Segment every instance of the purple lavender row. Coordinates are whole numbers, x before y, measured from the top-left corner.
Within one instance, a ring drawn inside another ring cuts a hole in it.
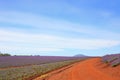
[[[56,62],[69,60],[76,59],[80,59],[76,57],[64,57],[50,56],[7,56],[5,57],[0,57],[0,68],[10,67],[21,66],[31,65],[35,65],[38,64],[36,65],[47,63]]]
[[[111,55],[106,55],[102,57],[102,61],[109,64],[114,67],[119,65],[120,63],[120,54],[113,54]]]

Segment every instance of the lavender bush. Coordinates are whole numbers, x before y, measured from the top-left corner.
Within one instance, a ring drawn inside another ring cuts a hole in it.
[[[119,65],[120,63],[120,54],[113,54],[111,55],[106,55],[102,57],[102,61],[109,64],[114,67]]]

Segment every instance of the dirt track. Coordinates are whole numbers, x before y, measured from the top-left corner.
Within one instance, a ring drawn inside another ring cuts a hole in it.
[[[96,67],[96,65],[100,59],[101,58],[92,58],[94,59],[89,59],[78,63],[73,65],[72,67],[65,68],[55,71],[52,72],[48,74],[43,76],[42,79],[41,78],[41,77],[34,79],[36,80],[120,80],[120,78],[112,76],[100,70],[98,70],[100,69]]]

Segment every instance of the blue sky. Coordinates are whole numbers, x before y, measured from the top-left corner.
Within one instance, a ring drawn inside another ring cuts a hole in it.
[[[54,56],[52,55],[59,56],[72,56],[78,54],[82,54],[94,56],[101,56],[106,54],[119,53],[120,51],[120,19],[120,7],[119,5],[120,1],[118,0],[66,0],[0,0],[0,51],[3,52],[10,53],[13,55],[49,55]]]

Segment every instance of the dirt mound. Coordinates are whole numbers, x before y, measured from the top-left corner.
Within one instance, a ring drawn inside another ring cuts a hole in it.
[[[107,65],[102,63],[100,59],[101,58],[91,58],[93,59],[89,59],[75,64],[73,66],[63,70],[58,70],[54,72],[52,72],[41,78],[37,78],[34,80],[120,80],[120,68],[119,66],[114,68],[111,67]]]

